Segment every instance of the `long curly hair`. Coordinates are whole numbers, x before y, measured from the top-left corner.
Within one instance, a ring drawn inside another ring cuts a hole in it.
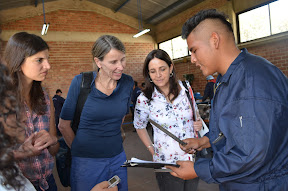
[[[3,65],[0,60],[0,172],[2,176],[0,183],[7,188],[13,188],[20,191],[23,186],[23,176],[20,175],[20,171],[16,165],[16,162],[14,157],[13,150],[17,142],[17,137],[12,137],[8,135],[5,131],[5,127],[8,128],[24,128],[19,122],[15,122],[12,126],[7,126],[6,121],[7,116],[11,114],[16,115],[17,119],[20,114],[21,109],[20,108],[17,100],[15,96],[15,87],[12,82],[12,80],[9,76],[9,72],[6,66]]]
[[[13,35],[9,40],[6,46],[3,57],[5,62],[6,62],[8,67],[14,84],[17,88],[17,94],[16,96],[20,103],[24,103],[25,99],[23,95],[23,91],[25,91],[21,82],[23,75],[21,70],[21,66],[24,62],[26,58],[36,54],[37,53],[45,50],[49,50],[49,47],[45,41],[40,37],[36,35],[25,32],[20,32]],[[44,94],[41,84],[41,81],[35,81],[34,79],[31,89],[29,93],[30,105],[33,111],[40,115],[45,114],[45,106],[46,106]]]

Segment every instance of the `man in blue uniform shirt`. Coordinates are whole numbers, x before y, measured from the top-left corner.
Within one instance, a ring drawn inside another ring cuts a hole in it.
[[[61,132],[60,132],[58,127],[60,114],[65,101],[65,100],[62,96],[61,98],[62,92],[59,88],[58,90],[57,88],[56,93],[53,97],[54,98],[52,98],[55,110],[55,122],[57,131],[57,135],[60,136],[62,136]]]
[[[214,95],[214,86],[215,80],[213,76],[211,75],[209,75],[206,77],[207,83],[205,87],[204,94],[202,98],[202,102],[204,102],[208,97],[209,99],[210,104],[211,102],[211,101]]]
[[[212,146],[214,154],[212,159],[200,158],[195,163],[188,161],[179,161],[180,168],[168,167],[173,170],[172,175],[185,179],[191,179],[199,177],[208,183],[218,183],[221,191],[266,190],[280,191],[288,190],[288,79],[279,69],[263,58],[248,53],[246,49],[240,51],[236,45],[231,24],[226,20],[226,16],[213,9],[201,11],[187,21],[184,25],[182,31],[182,37],[187,40],[188,47],[191,52],[191,62],[200,67],[204,76],[210,75],[216,72],[220,73],[216,83],[215,93],[210,114],[210,131],[208,135],[198,139],[189,139],[183,140],[189,144],[181,149],[190,152]]]

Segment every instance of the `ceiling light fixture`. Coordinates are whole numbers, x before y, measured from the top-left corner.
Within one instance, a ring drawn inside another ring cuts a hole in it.
[[[43,8],[44,23],[42,28],[41,35],[46,35],[48,31],[49,25],[51,24],[47,23],[46,25],[45,11],[44,4],[44,0],[42,0]]]
[[[132,37],[136,38],[150,31],[150,29],[143,29],[142,13],[141,12],[141,1],[139,0],[137,0],[138,17],[139,27],[139,32]]]

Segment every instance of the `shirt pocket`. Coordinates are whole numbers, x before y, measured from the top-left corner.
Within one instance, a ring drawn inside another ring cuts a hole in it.
[[[236,145],[239,145],[239,149],[243,149],[248,156],[253,149],[254,146],[255,148],[255,139],[253,135],[258,132],[255,132],[254,124],[255,126],[255,117],[240,115],[241,116],[236,116],[233,121],[234,126],[232,131],[233,131],[232,135]]]

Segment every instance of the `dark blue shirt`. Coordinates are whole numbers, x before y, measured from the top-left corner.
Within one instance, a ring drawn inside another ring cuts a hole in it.
[[[205,89],[204,94],[202,98],[202,102],[204,102],[209,96],[210,101],[211,101],[214,95],[214,82],[208,82],[205,87]]]
[[[195,164],[195,170],[198,176],[203,180],[209,183],[220,183],[220,191],[267,190],[279,191],[282,190],[288,190],[288,97],[288,79],[279,69],[263,58],[250,54],[244,49],[234,61],[223,76],[219,75],[217,79],[218,87],[214,96],[210,113],[209,134],[210,141],[214,154],[213,159],[204,159],[200,158]],[[224,136],[221,140],[213,144],[221,131]]]
[[[65,100],[64,98],[56,94],[56,96],[55,94],[53,98],[52,98],[55,110],[55,116],[58,117],[60,116],[61,110],[64,104]]]
[[[132,77],[127,75],[123,74],[112,94],[108,96],[104,94],[95,88],[95,82],[96,74],[94,71],[94,79],[91,85],[91,91],[87,98],[83,108],[77,133],[71,147],[72,156],[91,158],[109,158],[115,156],[123,151],[121,132],[120,128],[121,126],[123,117],[129,113],[130,99],[134,83]],[[73,120],[74,113],[76,106],[77,100],[80,90],[80,86],[82,75],[80,74],[73,79],[69,89],[69,91],[61,113],[61,118],[65,120]]]

